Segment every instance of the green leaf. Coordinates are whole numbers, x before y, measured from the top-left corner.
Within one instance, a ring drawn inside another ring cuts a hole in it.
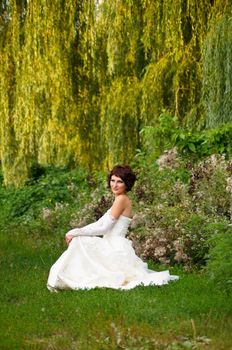
[[[190,150],[194,153],[196,153],[196,148],[194,144],[192,143],[188,143],[188,145],[187,145],[189,149]]]

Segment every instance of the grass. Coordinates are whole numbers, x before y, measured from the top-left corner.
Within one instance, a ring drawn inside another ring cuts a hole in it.
[[[195,273],[185,273],[179,269],[172,269],[171,273],[181,275],[181,280],[162,287],[139,287],[129,291],[121,291],[106,289],[98,289],[87,291],[67,291],[56,293],[50,293],[46,288],[47,275],[50,267],[65,247],[63,241],[50,236],[40,238],[33,235],[26,237],[19,233],[2,234],[0,239],[1,247],[1,302],[0,309],[1,321],[0,350],[32,349],[39,350],[88,350],[129,349],[127,350],[158,349],[176,350],[183,349],[232,349],[232,297],[217,289],[203,274]]]

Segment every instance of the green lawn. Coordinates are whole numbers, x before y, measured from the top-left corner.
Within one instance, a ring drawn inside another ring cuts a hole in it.
[[[180,280],[163,287],[138,287],[130,291],[119,291],[107,289],[99,289],[88,291],[68,291],[56,293],[50,293],[46,288],[46,282],[49,268],[63,250],[62,242],[58,242],[56,237],[45,237],[41,239],[31,236],[27,238],[9,232],[8,236],[1,235],[1,304],[0,309],[1,321],[0,350],[30,349],[47,350],[51,349],[58,350],[89,350],[126,349],[130,350],[145,349],[168,349],[172,350],[185,349],[232,349],[232,297],[214,288],[211,282],[202,275],[195,273],[187,274],[180,270],[174,269],[170,272],[180,275]]]

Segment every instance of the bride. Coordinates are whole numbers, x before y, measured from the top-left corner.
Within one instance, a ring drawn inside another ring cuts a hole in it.
[[[47,288],[51,291],[66,289],[78,290],[79,289],[89,289],[98,287],[102,287],[127,290],[135,287],[139,285],[160,285],[167,284],[169,281],[178,279],[178,276],[170,275],[168,271],[157,272],[148,269],[147,264],[140,259],[135,253],[131,241],[125,238],[129,226],[132,220],[132,204],[127,194],[132,188],[136,179],[135,174],[129,166],[122,166],[118,165],[113,168],[108,177],[108,185],[112,192],[115,198],[112,206],[98,221],[80,228],[76,228],[69,231],[66,235],[67,249],[60,257],[51,268],[48,279]]]

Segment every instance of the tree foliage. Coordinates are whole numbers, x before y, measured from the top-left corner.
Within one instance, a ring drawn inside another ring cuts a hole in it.
[[[224,15],[217,15],[215,21],[211,26],[209,33],[207,35],[205,42],[204,56],[203,73],[204,78],[203,91],[203,101],[205,105],[206,113],[206,125],[209,127],[215,127],[232,121],[232,116],[232,59],[232,25],[231,8],[229,12],[228,9]]]
[[[21,185],[28,176],[32,163],[74,166],[78,164],[90,169],[107,168],[116,162],[128,162],[133,158],[136,148],[141,147],[140,130],[147,125],[157,125],[161,111],[165,109],[178,118],[180,123],[191,128],[206,124],[210,126],[231,121],[230,106],[231,102],[231,6],[229,0],[178,0],[174,3],[167,0],[160,1],[140,0],[85,0],[49,1],[41,0],[2,0],[0,7],[0,129],[0,155],[5,184]]]

